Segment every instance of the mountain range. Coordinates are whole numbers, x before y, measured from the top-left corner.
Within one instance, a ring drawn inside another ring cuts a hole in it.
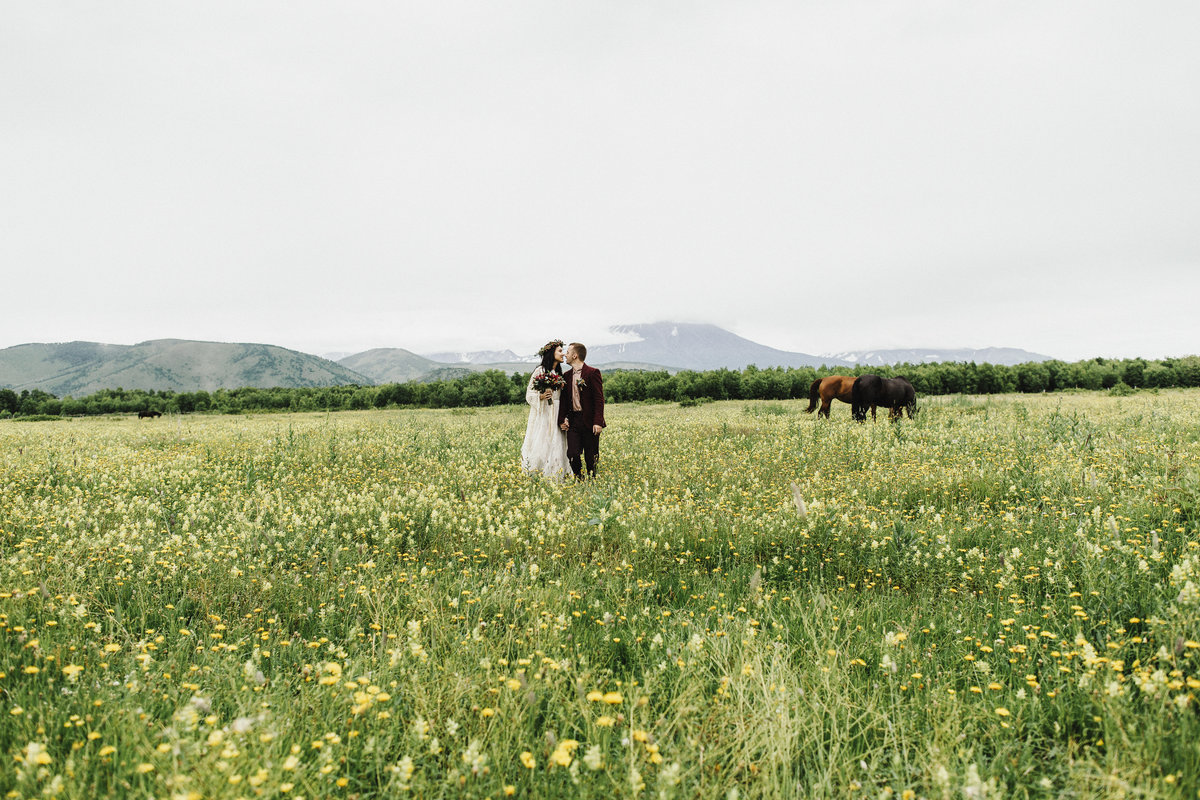
[[[854,351],[826,354],[830,358],[857,365],[866,365],[877,366],[906,363],[912,364],[948,362],[970,362],[1009,366],[1024,363],[1051,360],[1053,357],[1014,348],[1002,348],[991,347],[980,349],[897,349]]]
[[[511,350],[420,354],[401,348],[377,348],[332,360],[268,344],[226,343],[163,339],[128,346],[85,342],[23,344],[0,350],[0,388],[45,390],[59,396],[83,396],[109,388],[186,391],[244,387],[300,387],[421,381],[453,378],[488,369],[525,374],[538,359],[536,355],[521,356]],[[762,345],[713,325],[663,322],[616,326],[609,330],[624,343],[591,346],[587,362],[608,369],[675,370],[743,369],[752,364],[763,368],[816,366],[845,367],[860,364],[925,363],[939,361],[969,361],[1008,364],[1049,360],[1045,356],[1014,348],[851,351],[822,355],[786,351]]]
[[[612,366],[618,362],[644,364],[650,368],[703,370],[725,368],[740,370],[751,364],[761,367],[848,366],[863,364],[876,366],[902,363],[969,362],[1011,365],[1033,361],[1046,361],[1052,357],[1014,348],[954,349],[900,349],[849,351],[817,355],[785,351],[759,344],[713,325],[661,322],[649,324],[613,326],[609,331],[616,337],[632,340],[623,343],[590,347],[587,360],[590,364]],[[502,362],[509,364],[537,363],[537,355],[519,357],[510,350],[425,354],[425,358],[444,364],[463,366],[477,366]],[[342,363],[357,369],[356,365],[343,359]]]
[[[597,365],[618,360],[641,361],[698,371],[724,368],[740,370],[752,364],[762,367],[844,366],[849,362],[803,353],[783,351],[756,343],[713,325],[661,322],[652,324],[616,326],[610,329],[615,334],[636,340],[618,344],[597,346],[588,350],[588,361]]]
[[[17,390],[40,389],[61,397],[69,395],[79,397],[112,388],[189,391],[244,387],[303,387],[374,383],[371,379],[344,366],[319,357],[267,344],[221,343],[166,339],[127,345],[74,342],[55,344],[24,344],[0,350],[0,387]]]

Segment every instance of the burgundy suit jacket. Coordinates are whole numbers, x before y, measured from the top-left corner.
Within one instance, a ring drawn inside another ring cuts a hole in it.
[[[580,403],[584,417],[592,425],[606,426],[604,415],[604,399],[602,376],[600,370],[584,364],[581,371],[581,380],[584,385],[580,387]],[[563,374],[566,384],[561,395],[558,417],[559,425],[565,420],[572,409],[571,390],[574,368]]]

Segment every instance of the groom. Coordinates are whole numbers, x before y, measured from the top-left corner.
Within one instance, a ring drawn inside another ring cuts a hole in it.
[[[572,368],[564,374],[565,384],[559,408],[558,420],[560,428],[566,432],[568,445],[567,456],[576,478],[583,479],[580,453],[584,454],[588,475],[595,478],[599,454],[599,437],[605,426],[603,386],[601,372],[585,363],[587,349],[582,343],[570,343],[564,358]]]

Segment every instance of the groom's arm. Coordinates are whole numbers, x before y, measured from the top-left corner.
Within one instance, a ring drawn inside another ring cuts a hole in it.
[[[563,388],[560,393],[560,402],[557,417],[557,423],[559,427],[565,430],[563,427],[566,423],[567,417],[567,410],[569,402],[569,383],[568,386]]]
[[[604,414],[604,406],[605,402],[602,376],[599,370],[594,370],[592,383],[594,404],[593,431],[597,435],[606,425]]]

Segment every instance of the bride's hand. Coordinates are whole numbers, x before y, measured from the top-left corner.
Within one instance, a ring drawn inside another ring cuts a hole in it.
[[[550,390],[545,390],[538,396],[544,400],[548,400],[552,398],[553,392]]]

